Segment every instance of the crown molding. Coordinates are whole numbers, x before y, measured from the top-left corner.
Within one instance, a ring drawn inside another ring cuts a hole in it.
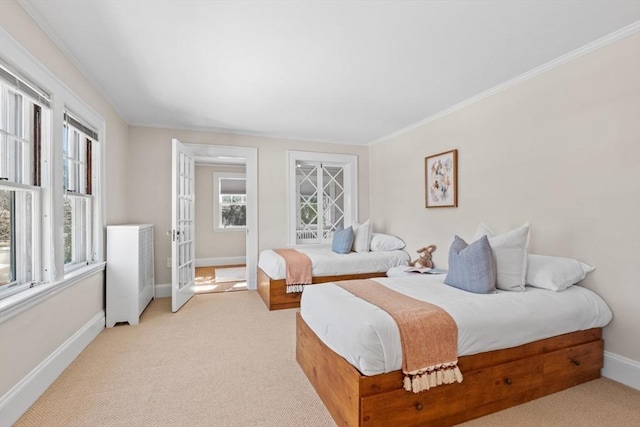
[[[391,139],[446,116],[500,92],[554,69],[577,58],[599,49],[628,36],[640,31],[640,20],[636,22],[568,53],[533,69],[505,82],[443,110],[420,121],[370,142],[368,145],[374,145],[382,142]]]
[[[36,24],[43,32],[56,46],[61,52],[71,63],[89,82],[96,90],[122,119],[126,123],[128,122],[127,118],[123,111],[115,101],[108,93],[91,75],[78,59],[67,47],[57,32],[48,24],[46,20],[38,10],[30,1],[24,0],[16,0],[18,4],[22,7]]]

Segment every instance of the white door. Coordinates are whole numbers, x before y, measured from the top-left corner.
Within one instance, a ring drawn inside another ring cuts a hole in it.
[[[175,312],[195,294],[195,239],[194,227],[195,221],[194,198],[194,181],[195,165],[193,156],[190,149],[176,139],[172,139],[172,227],[171,231],[172,245],[172,311]]]

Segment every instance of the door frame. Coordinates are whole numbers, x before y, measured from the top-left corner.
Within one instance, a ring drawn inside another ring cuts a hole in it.
[[[246,257],[247,279],[247,288],[251,290],[257,290],[258,235],[258,148],[254,147],[227,146],[221,145],[188,143],[184,143],[193,153],[196,164],[201,163],[211,163],[211,160],[222,157],[237,158],[243,158],[245,162],[246,172],[247,209],[246,218]]]

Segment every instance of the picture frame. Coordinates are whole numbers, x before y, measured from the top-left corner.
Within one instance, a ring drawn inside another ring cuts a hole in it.
[[[425,188],[426,208],[447,207],[458,207],[458,192],[457,188],[458,178],[458,168],[457,163],[458,153],[457,149],[452,150],[425,157]]]

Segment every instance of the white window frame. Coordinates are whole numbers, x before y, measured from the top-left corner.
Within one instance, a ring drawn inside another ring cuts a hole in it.
[[[246,181],[246,173],[230,172],[213,172],[213,227],[215,231],[242,231],[246,230],[246,226],[228,226],[226,227],[222,225],[222,214],[220,198],[220,183],[221,179],[243,179]],[[246,191],[244,196],[247,196]]]
[[[50,95],[50,115],[42,117],[41,175],[39,228],[36,240],[39,244],[36,251],[40,261],[39,276],[40,280],[25,290],[11,295],[0,295],[0,318],[5,319],[48,297],[63,288],[77,282],[80,278],[104,269],[104,234],[106,205],[104,188],[105,176],[104,163],[105,159],[106,123],[104,119],[75,94],[50,71],[34,57],[4,29],[0,27],[0,38],[3,44],[0,54],[0,61]],[[64,270],[63,237],[63,203],[64,197],[62,148],[64,111],[72,111],[79,116],[90,126],[97,131],[99,144],[93,153],[96,158],[92,165],[92,172],[97,179],[93,182],[92,223],[91,235],[92,241],[92,263],[72,272]]]
[[[0,287],[0,298],[4,298],[30,288],[41,280],[41,251],[39,247],[42,187],[32,182],[32,174],[34,170],[33,146],[36,142],[33,134],[27,135],[31,129],[28,123],[35,118],[32,109],[36,104],[40,109],[40,127],[41,143],[48,135],[46,124],[51,114],[50,108],[24,91],[0,79],[0,88],[3,100],[11,93],[19,95],[22,99],[20,111],[20,129],[15,133],[3,133],[3,137],[7,139],[12,138],[18,140],[20,144],[28,144],[25,151],[22,146],[15,152],[6,152],[8,175],[16,172],[15,181],[6,180],[0,181],[0,189],[13,192],[14,196],[14,223],[12,249],[16,258],[12,263],[15,268],[14,275],[14,280]],[[0,129],[7,129],[6,117],[7,111],[3,103],[0,106]],[[26,217],[27,210],[31,212],[31,220],[27,222]],[[42,174],[43,163],[42,156],[39,165]],[[20,160],[16,164],[14,155]],[[18,165],[19,171],[13,168]]]
[[[93,245],[93,238],[92,227],[94,203],[93,184],[97,178],[93,170],[93,164],[98,163],[100,159],[94,154],[98,149],[100,145],[95,138],[72,125],[66,124],[67,129],[64,133],[66,142],[63,137],[63,146],[72,138],[77,139],[77,146],[67,150],[65,157],[63,149],[63,170],[65,161],[67,161],[67,178],[63,178],[65,189],[63,205],[68,201],[71,205],[71,261],[63,263],[65,272],[69,272],[94,262],[95,249]],[[91,194],[87,193],[87,183],[86,176],[89,160],[92,166],[91,175],[92,190]],[[87,141],[91,140],[91,160],[84,145]],[[84,123],[84,119],[79,119],[77,115],[65,112],[79,122]],[[67,184],[71,188],[66,188]]]
[[[15,228],[14,235],[15,239],[13,243],[16,247],[15,274],[15,280],[2,286],[2,290],[0,294],[0,298],[4,298],[31,287],[33,283],[37,283],[40,279],[40,262],[39,251],[37,246],[39,226],[38,215],[40,208],[40,199],[41,193],[38,187],[20,185],[13,183],[0,184],[0,190],[7,190],[15,192]],[[32,221],[29,223],[24,220],[24,211],[27,205],[27,194],[31,194],[31,209]],[[29,251],[29,257],[32,262],[24,262],[25,251]],[[31,242],[27,242],[27,235],[32,236]]]
[[[297,185],[296,170],[298,162],[314,162],[326,164],[334,166],[342,166],[344,171],[344,226],[348,227],[358,218],[358,193],[357,195],[358,182],[357,155],[297,151],[289,150],[287,153],[288,175],[288,246],[296,246],[326,244],[331,241],[322,238],[321,232],[315,243],[298,243],[297,234]]]

